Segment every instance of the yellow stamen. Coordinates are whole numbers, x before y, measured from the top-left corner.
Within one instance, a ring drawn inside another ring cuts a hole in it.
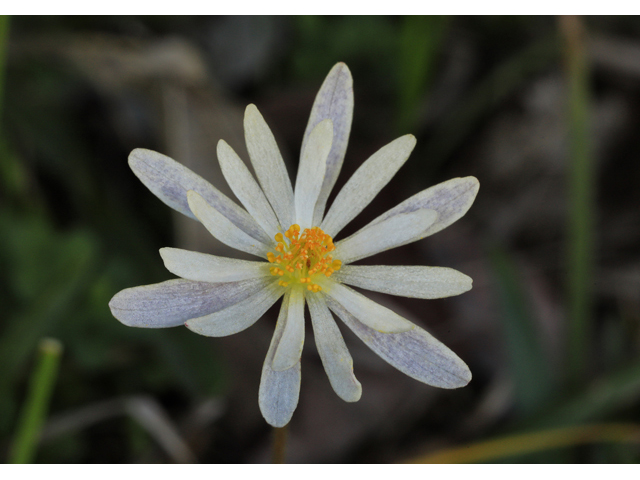
[[[272,252],[267,253],[267,260],[274,265],[270,270],[271,275],[284,277],[279,282],[279,286],[286,287],[298,284],[306,285],[308,291],[313,292],[322,291],[322,287],[312,280],[318,275],[329,276],[341,267],[341,261],[333,259],[333,256],[329,253],[335,250],[332,238],[317,227],[301,230],[299,225],[293,224],[285,233],[279,233],[274,236],[277,243],[274,250],[280,254],[279,256]]]

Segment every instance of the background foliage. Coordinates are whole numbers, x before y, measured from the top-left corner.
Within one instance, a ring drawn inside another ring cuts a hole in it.
[[[290,427],[288,459],[295,462],[493,461],[556,462],[637,462],[640,458],[640,231],[638,217],[640,170],[640,22],[639,18],[461,17],[3,17],[0,26],[0,378],[0,452],[11,461],[29,408],[36,412],[30,428],[43,423],[41,438],[31,434],[35,462],[257,462],[269,460],[271,433],[258,412],[257,396],[260,371],[274,322],[273,313],[246,332],[226,339],[208,339],[182,329],[141,330],[124,327],[110,315],[107,303],[119,289],[171,279],[156,251],[166,245],[213,253],[226,253],[196,222],[175,215],[141,185],[125,162],[133,147],[151,148],[172,156],[224,189],[215,161],[215,144],[222,137],[243,155],[242,113],[247,103],[256,103],[273,129],[293,175],[313,96],[335,62],[346,61],[354,76],[355,112],[351,139],[339,185],[373,152],[399,135],[412,132],[419,142],[408,164],[344,234],[348,234],[412,194],[449,177],[475,175],[481,182],[479,197],[467,216],[436,236],[375,258],[375,263],[452,266],[474,278],[474,290],[460,297],[435,301],[385,300],[386,304],[433,332],[468,363],[475,377],[467,388],[447,392],[416,383],[385,365],[343,329],[364,391],[361,402],[345,404],[332,393],[309,334],[305,347],[301,401]],[[41,339],[55,337],[63,348],[50,394],[30,387],[42,373]]]

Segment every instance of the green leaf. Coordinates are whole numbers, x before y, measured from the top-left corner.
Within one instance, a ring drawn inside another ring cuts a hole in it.
[[[449,17],[443,16],[406,16],[403,20],[399,38],[398,73],[398,133],[405,133],[414,129],[419,111],[419,105],[427,94],[434,74],[436,65],[449,24]]]
[[[503,312],[501,316],[508,354],[510,359],[509,363],[515,386],[516,405],[521,414],[528,415],[540,408],[550,397],[554,390],[556,382],[553,375],[541,341],[541,333],[531,315],[530,300],[527,296],[516,264],[508,253],[498,246],[491,248],[490,255],[491,263],[495,274]]]

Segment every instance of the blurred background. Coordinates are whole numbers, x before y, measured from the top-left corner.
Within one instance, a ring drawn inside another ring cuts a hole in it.
[[[458,297],[429,301],[369,295],[432,332],[469,364],[474,378],[465,389],[446,391],[419,384],[384,363],[339,322],[364,391],[360,402],[348,405],[333,394],[308,329],[299,406],[289,426],[288,462],[637,462],[640,458],[640,291],[640,19],[636,17],[3,17],[0,23],[0,443],[1,460],[47,463],[170,462],[270,462],[272,433],[257,409],[259,378],[275,322],[275,308],[252,328],[231,337],[212,340],[179,328],[159,330],[126,328],[111,316],[107,303],[120,289],[172,279],[157,251],[166,246],[240,257],[213,239],[200,224],[172,211],[148,191],[127,167],[129,151],[140,146],[170,155],[231,195],[216,164],[215,146],[222,137],[247,161],[242,126],[244,106],[255,102],[273,130],[291,174],[295,175],[303,132],[316,93],[329,70],[338,61],[346,62],[354,77],[355,112],[347,156],[334,193],[369,155],[401,134],[413,133],[419,141],[409,161],[377,198],[343,233],[348,235],[397,203],[436,183],[458,176],[476,176],[482,185],[475,204],[461,220],[423,241],[378,255],[369,264],[450,266],[474,278],[474,289]]]

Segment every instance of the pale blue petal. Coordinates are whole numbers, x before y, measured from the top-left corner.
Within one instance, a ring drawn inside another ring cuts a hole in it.
[[[232,223],[252,237],[265,243],[270,242],[269,238],[263,230],[248,213],[204,179],[187,168],[169,157],[153,151],[139,148],[132,151],[129,157],[129,165],[134,173],[146,187],[168,206],[191,218],[196,218],[189,208],[187,197],[187,191],[192,190],[198,192],[209,204],[213,206]]]
[[[314,214],[313,224],[317,226],[321,223],[328,197],[339,175],[347,147],[351,126],[354,106],[353,81],[351,74],[346,64],[340,62],[335,65],[325,79],[315,99],[304,136],[301,152],[305,150],[309,136],[317,124],[326,119],[331,119],[334,127],[332,147],[327,159],[327,167],[323,182]]]
[[[259,390],[259,405],[262,415],[269,424],[275,427],[282,427],[290,421],[298,403],[301,379],[301,369],[300,360],[287,370],[277,371],[272,369],[273,359],[282,337],[288,315],[289,293],[285,295],[268,352],[264,362]]]
[[[114,317],[127,326],[150,328],[162,328],[183,325],[187,320],[216,312],[242,301],[261,289],[272,280],[268,278],[259,278],[241,281],[218,283],[201,282],[179,279],[171,280],[156,284],[135,287],[123,290],[114,296],[110,302],[109,306]]]
[[[382,333],[369,327],[349,312],[340,304],[327,296],[327,304],[359,338],[378,355],[392,366],[409,376],[419,381],[436,387],[450,389],[463,387],[468,384],[472,377],[468,366],[453,352],[423,329],[417,326],[411,330],[399,333]]]

